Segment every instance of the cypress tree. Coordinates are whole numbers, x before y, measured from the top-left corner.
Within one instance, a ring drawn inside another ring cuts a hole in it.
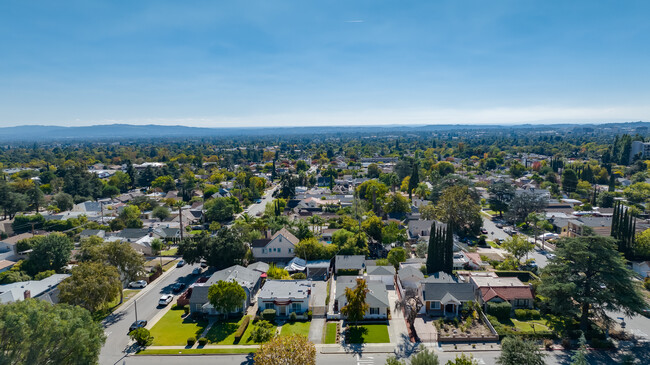
[[[437,229],[435,221],[431,227],[427,258],[426,264],[428,273],[432,273],[436,267],[436,259],[437,255],[436,248],[436,239]]]
[[[449,274],[452,274],[453,268],[453,231],[451,228],[450,224],[447,224],[446,231],[446,235],[444,245],[444,257],[445,263],[443,271]]]

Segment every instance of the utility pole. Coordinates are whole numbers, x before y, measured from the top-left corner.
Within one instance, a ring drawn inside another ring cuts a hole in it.
[[[31,222],[31,231],[33,238],[35,235],[35,231],[34,227],[36,223],[37,222]]]
[[[183,231],[182,214],[182,205],[180,204],[178,204],[179,216],[178,214],[179,219],[180,229],[180,236],[181,242],[183,239]]]
[[[138,321],[137,310],[137,300],[134,299],[135,311],[135,319],[136,323]]]

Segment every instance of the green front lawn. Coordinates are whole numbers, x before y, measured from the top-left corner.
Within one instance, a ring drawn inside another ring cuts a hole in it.
[[[161,251],[161,256],[176,256],[178,249],[179,248],[172,248],[168,250]]]
[[[244,317],[240,317],[242,318],[236,319],[220,320],[212,325],[206,336],[206,337],[210,342],[211,344],[228,345],[233,345],[235,340],[235,333],[241,324]],[[242,339],[243,340],[247,332],[249,332],[252,325],[252,321],[250,321],[246,331]]]
[[[137,353],[137,355],[157,355],[161,354],[165,355],[180,354],[243,354],[254,353],[256,349],[245,348],[235,349],[210,349],[202,348],[200,349],[161,349],[143,350]]]
[[[514,318],[510,318],[504,321],[498,320],[497,321],[495,328],[503,326],[510,330],[520,334],[549,334],[553,332],[552,328],[553,326],[551,322],[547,319],[543,318],[538,320],[519,320]]]
[[[310,322],[295,322],[291,323],[287,323],[282,326],[280,336],[286,336],[294,334],[302,335],[308,338],[310,326]]]
[[[326,330],[324,342],[326,344],[335,344],[336,342],[337,323],[335,322],[331,322],[326,324]]]
[[[180,309],[170,310],[155,324],[151,330],[151,334],[154,338],[152,346],[177,346],[186,345],[188,337],[194,337],[198,339],[209,323],[203,320],[195,320],[190,317],[183,318],[184,314],[184,310]]]
[[[388,331],[388,326],[385,324],[367,324],[365,325],[348,327],[346,331],[346,343],[389,343],[390,341]]]

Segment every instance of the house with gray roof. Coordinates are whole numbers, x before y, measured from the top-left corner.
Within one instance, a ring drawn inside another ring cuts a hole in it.
[[[367,266],[366,271],[366,275],[369,281],[378,281],[384,283],[388,289],[393,289],[394,285],[395,269],[393,266]]]
[[[390,305],[386,285],[380,281],[366,281],[368,289],[366,296],[366,303],[369,307],[364,316],[364,319],[383,319],[387,318]],[[347,303],[347,299],[345,295],[346,288],[354,289],[357,284],[357,277],[351,276],[344,276],[337,278],[335,292],[334,312],[339,314],[339,316],[343,316],[340,311]]]
[[[442,272],[440,272],[430,276],[422,281],[422,301],[424,304],[421,311],[432,316],[458,316],[460,309],[469,302],[476,300],[475,286],[471,283],[460,282],[456,277]]]
[[[311,295],[311,282],[307,280],[267,280],[258,295],[258,310],[260,313],[265,310],[275,310],[278,317],[287,317],[293,312],[299,315],[303,314],[309,310],[309,306]]]
[[[261,272],[238,265],[235,265],[228,268],[215,272],[205,283],[195,284],[193,287],[189,305],[191,313],[200,313],[208,315],[216,315],[220,314],[210,303],[208,299],[208,292],[211,285],[216,284],[220,281],[224,281],[228,282],[235,281],[243,288],[246,293],[246,297],[242,304],[242,306],[230,314],[234,314],[244,312],[252,302],[255,295],[259,290],[261,283]]]
[[[100,238],[104,238],[106,236],[106,232],[104,230],[94,229],[84,229],[80,234],[80,239],[86,239],[95,236]]]
[[[398,278],[398,289],[403,295],[405,290],[410,289],[416,290],[419,292],[422,280],[424,280],[424,275],[420,269],[410,265],[401,267],[397,274]]]
[[[57,304],[59,291],[57,287],[64,279],[70,276],[69,274],[55,274],[36,282],[35,280],[11,283],[11,284],[0,285],[0,304],[10,303],[26,299],[33,298],[46,301],[53,304]]]
[[[267,262],[286,263],[290,261],[295,255],[295,246],[299,243],[299,239],[285,228],[283,228],[271,236],[268,232],[266,238],[254,240],[251,243],[251,250],[256,260]]]
[[[337,274],[342,270],[347,271],[351,271],[355,270],[360,272],[358,273],[361,274],[365,268],[365,256],[361,255],[335,255],[334,269]]]

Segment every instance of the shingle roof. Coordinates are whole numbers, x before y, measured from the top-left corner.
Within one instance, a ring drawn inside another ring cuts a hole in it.
[[[424,301],[440,301],[448,294],[452,295],[460,301],[469,301],[475,299],[475,292],[474,286],[470,283],[464,283],[454,282],[450,283],[444,282],[425,282],[422,290]]]
[[[368,275],[394,275],[395,271],[394,267],[390,266],[367,266],[366,270]]]
[[[208,300],[208,291],[210,286],[219,282],[220,281],[225,281],[229,282],[234,280],[236,282],[241,286],[251,292],[259,280],[262,273],[239,265],[235,265],[228,268],[216,272],[204,283],[195,285],[190,298],[190,303],[206,303]]]
[[[401,281],[404,280],[409,280],[413,281],[414,280],[419,281],[424,279],[424,274],[418,269],[411,266],[405,266],[398,271],[398,276]]]
[[[311,283],[307,280],[268,280],[260,291],[258,297],[261,298],[278,299],[293,298],[309,298],[311,291]]]
[[[367,281],[368,292],[366,298],[366,303],[373,307],[383,306],[388,307],[389,305],[388,295],[385,284],[380,281]],[[346,280],[341,280],[337,279],[336,288],[336,299],[340,301],[345,295],[345,288],[352,288],[356,287],[356,277],[345,277]],[[347,280],[352,278],[354,280]]]
[[[515,299],[532,299],[533,297],[531,289],[527,287],[485,287],[480,289],[483,301],[487,302],[496,297],[500,298],[507,301]]]
[[[290,232],[285,228],[282,228],[282,229],[278,231],[272,236],[271,240],[273,240],[277,238],[277,237],[281,235],[294,245],[295,245],[299,243],[299,239],[296,237]]]

